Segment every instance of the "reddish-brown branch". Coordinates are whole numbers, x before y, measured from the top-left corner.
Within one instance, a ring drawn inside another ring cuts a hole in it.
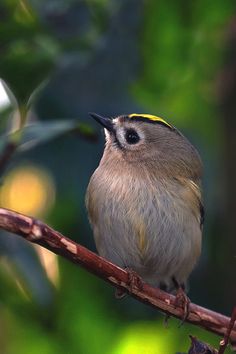
[[[144,283],[140,286],[135,287],[134,285],[130,286],[129,275],[126,271],[109,262],[91,251],[69,239],[40,221],[35,219],[6,209],[0,208],[0,228],[10,232],[21,236],[31,242],[38,244],[67,259],[72,262],[78,264],[92,273],[119,288],[128,292],[132,296],[140,301],[152,306],[165,313],[180,319],[183,317],[183,309],[175,304],[175,297],[156,288],[154,288]],[[185,321],[204,328],[219,335],[224,336],[227,332],[230,322],[230,318],[191,303],[189,309],[189,315]],[[231,332],[230,339],[232,343],[236,343],[236,326],[234,325]]]

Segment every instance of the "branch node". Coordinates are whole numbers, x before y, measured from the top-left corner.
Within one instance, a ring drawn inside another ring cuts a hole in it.
[[[41,239],[43,236],[41,228],[37,223],[33,222],[30,233],[29,234],[28,240],[31,241],[35,241]]]

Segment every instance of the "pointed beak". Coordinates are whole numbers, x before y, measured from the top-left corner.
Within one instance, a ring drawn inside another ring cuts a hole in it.
[[[95,113],[89,113],[89,115],[105,128],[110,132],[114,132],[114,126],[111,119],[106,117],[103,117]]]

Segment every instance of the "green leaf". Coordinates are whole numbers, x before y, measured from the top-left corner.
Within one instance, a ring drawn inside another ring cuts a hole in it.
[[[28,100],[27,104],[27,108],[30,109],[32,107],[39,96],[48,83],[48,79],[46,79],[42,81],[41,84],[38,85],[31,94]]]
[[[1,20],[0,41],[2,45],[1,50],[0,72],[2,77],[9,83],[16,95],[20,106],[25,105],[33,89],[49,75],[54,65],[58,51],[61,44],[53,38],[51,34],[47,34],[43,26],[37,13],[29,1],[21,1],[11,0],[11,1],[1,1],[1,11],[4,15]]]
[[[47,142],[60,136],[68,133],[73,131],[81,135],[90,140],[95,140],[96,135],[93,129],[88,125],[81,123],[77,120],[62,120],[56,121],[52,120],[54,121],[38,122],[26,125],[23,129],[17,131],[11,134],[6,135],[2,135],[0,139],[0,151],[2,151],[5,145],[9,141],[14,142],[18,144],[17,151],[19,152],[23,152],[32,148],[36,146]]]
[[[97,136],[93,128],[88,125],[84,123],[81,123],[76,119],[72,120],[64,120],[56,121],[38,122],[26,125],[25,127],[14,132],[10,134],[5,134],[0,136],[0,155],[5,153],[5,149],[8,144],[13,144],[17,147],[13,151],[20,152],[24,152],[31,149],[40,144],[42,144],[61,136],[71,132],[74,132],[90,141],[96,141]]]
[[[18,102],[14,94],[6,82],[2,79],[0,79],[0,84],[8,99],[9,103],[6,105],[11,105],[16,111],[19,107]]]
[[[11,121],[15,112],[19,111],[19,106],[16,98],[14,94],[6,82],[2,79],[0,79],[0,131],[2,134],[5,130],[11,126]]]
[[[78,120],[61,120],[59,121],[55,121],[39,122],[27,125],[23,129],[21,141],[17,150],[20,152],[25,151],[34,147],[40,144],[45,143],[60,136],[72,131],[76,129],[78,125]]]

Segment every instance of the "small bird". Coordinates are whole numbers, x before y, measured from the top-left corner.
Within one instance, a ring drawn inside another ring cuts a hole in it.
[[[151,285],[175,294],[178,288],[185,289],[186,282],[200,255],[201,251],[202,228],[204,215],[201,192],[202,163],[198,152],[184,136],[172,125],[159,117],[147,114],[136,114],[122,115],[115,118],[107,118],[91,112],[90,116],[104,127],[106,142],[104,153],[99,165],[90,179],[86,195],[86,204],[95,239],[96,246],[99,254],[108,260],[123,268],[131,269],[146,282]]]

